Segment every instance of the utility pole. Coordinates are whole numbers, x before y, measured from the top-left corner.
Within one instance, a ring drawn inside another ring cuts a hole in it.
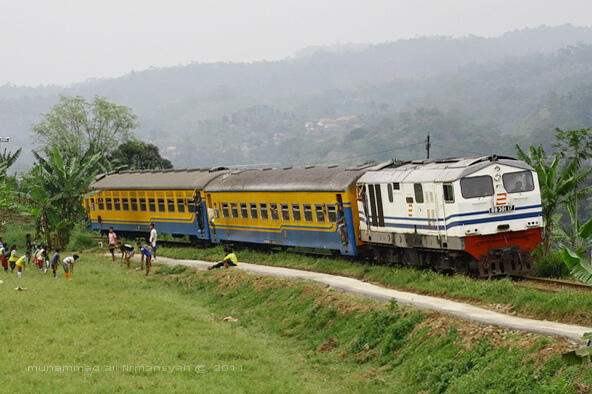
[[[431,146],[430,139],[430,135],[428,132],[425,142],[426,146],[427,158],[428,160],[430,157],[430,150]]]

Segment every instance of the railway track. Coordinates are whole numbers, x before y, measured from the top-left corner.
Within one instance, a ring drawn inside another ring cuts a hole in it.
[[[579,290],[588,291],[592,291],[592,286],[581,283],[568,281],[564,280],[545,278],[535,277],[523,275],[511,275],[512,278],[522,281],[522,283],[529,282],[547,287],[550,290],[555,287],[558,291],[561,288],[571,288]],[[541,287],[539,286],[532,286],[535,287]]]

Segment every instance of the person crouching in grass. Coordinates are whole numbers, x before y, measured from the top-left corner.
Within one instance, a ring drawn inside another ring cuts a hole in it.
[[[11,273],[14,271],[16,264],[16,262],[18,259],[17,253],[18,247],[15,243],[11,246],[10,255],[8,260],[10,267],[10,271]]]
[[[59,256],[60,250],[58,247],[55,251],[54,255],[52,256],[51,265],[52,270],[53,274],[53,278],[57,278],[57,270],[59,265],[60,259],[60,254]]]
[[[79,256],[75,254],[72,256],[66,257],[62,262],[63,268],[67,279],[69,280],[73,279],[71,277],[71,272],[73,272],[74,266],[74,264],[79,257]]]
[[[121,252],[121,259],[127,264],[128,270],[130,267],[130,260],[135,254],[135,250],[133,246],[128,244],[124,244],[120,241],[119,240],[118,245],[118,246]]]
[[[137,245],[140,250],[141,256],[141,264],[144,265],[144,257],[146,260],[146,266],[145,264],[146,270],[146,276],[148,276],[150,270],[152,258],[152,254],[148,248],[147,246],[142,246],[141,242],[137,242]]]
[[[30,254],[28,251],[27,253],[19,258],[15,263],[16,268],[17,270],[17,274],[18,278],[22,278],[22,273],[24,269],[27,262],[28,262],[30,258]]]

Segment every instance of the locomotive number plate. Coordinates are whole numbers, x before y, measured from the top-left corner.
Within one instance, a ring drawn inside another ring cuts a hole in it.
[[[514,205],[505,205],[501,206],[496,206],[489,209],[490,213],[503,213],[507,212],[514,211]]]

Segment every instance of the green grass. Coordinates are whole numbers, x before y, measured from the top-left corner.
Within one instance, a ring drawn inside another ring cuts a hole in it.
[[[435,315],[412,309],[360,300],[311,284],[250,275],[233,270],[199,273],[183,267],[164,267],[146,279],[140,272],[123,268],[109,259],[85,253],[76,267],[72,281],[52,278],[28,268],[20,281],[15,275],[0,273],[5,283],[0,285],[0,331],[3,341],[0,363],[1,388],[7,392],[104,392],[145,390],[155,392],[191,391],[208,392],[453,392],[568,392],[592,386],[592,376],[590,367],[564,365],[559,355],[544,356],[542,350],[557,346],[562,342],[533,336],[529,342],[520,336],[509,336],[504,343],[495,343],[485,335],[473,342],[467,341],[457,329],[463,322],[455,321],[449,326],[434,328],[430,324]],[[169,372],[148,371],[145,366],[186,366],[188,370]],[[38,372],[28,366],[53,366],[53,372]],[[55,367],[78,366],[78,371],[56,372]],[[237,318],[237,322],[224,322],[225,315]],[[27,287],[26,291],[14,291],[17,285]]]
[[[377,282],[390,287],[476,303],[488,307],[499,304],[508,305],[512,310],[521,315],[541,319],[546,319],[592,326],[592,292],[585,292],[568,289],[553,293],[519,286],[508,279],[483,280],[470,278],[462,275],[448,276],[430,271],[374,265],[349,261],[345,259],[325,257],[316,258],[286,253],[267,253],[244,249],[237,252],[239,261],[309,270],[343,275],[371,282]],[[203,249],[189,248],[175,248],[161,247],[158,255],[181,259],[220,260],[224,254],[221,246]]]

